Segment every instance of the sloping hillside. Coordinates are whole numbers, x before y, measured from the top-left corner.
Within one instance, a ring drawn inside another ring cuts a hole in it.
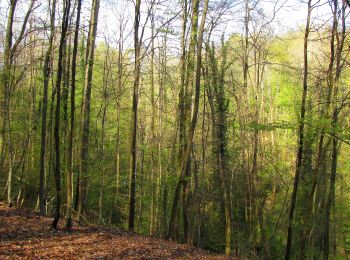
[[[224,256],[214,255],[202,250],[182,244],[177,244],[172,242],[154,238],[136,235],[128,232],[112,229],[97,227],[78,226],[73,228],[72,231],[67,231],[61,226],[57,232],[50,229],[51,218],[38,216],[35,212],[23,209],[9,208],[3,204],[0,204],[0,259],[37,258],[49,258],[72,259],[82,258],[115,259],[230,259]]]

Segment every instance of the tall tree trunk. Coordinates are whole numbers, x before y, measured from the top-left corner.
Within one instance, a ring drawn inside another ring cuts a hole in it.
[[[185,146],[185,141],[186,117],[185,113],[186,107],[185,103],[186,91],[186,75],[186,41],[185,43],[186,37],[187,11],[187,0],[183,0],[182,28],[181,45],[182,52],[181,55],[180,90],[179,97],[179,145],[178,162],[177,169],[181,168],[183,153]],[[179,176],[179,179],[176,186],[174,195],[172,208],[167,236],[168,239],[177,240],[176,232],[174,231],[178,228],[176,226],[178,222],[178,203],[179,203],[182,184],[181,180],[183,179],[183,176]]]
[[[313,172],[313,181],[311,189],[310,199],[308,207],[306,210],[306,221],[310,220],[312,211],[314,211],[314,220],[311,226],[307,224],[305,234],[301,242],[302,244],[302,256],[305,252],[306,236],[309,235],[310,246],[313,251],[313,243],[315,235],[318,237],[322,237],[322,234],[318,234],[316,225],[323,222],[322,217],[323,214],[317,210],[317,205],[319,204],[320,196],[316,196],[321,193],[323,197],[325,186],[318,184],[326,178],[322,170],[325,166],[325,157],[327,153],[324,142],[325,142],[326,128],[327,126],[323,124],[320,131],[320,135],[317,150],[317,155],[316,159],[315,168]],[[328,69],[327,74],[327,90],[326,101],[324,106],[321,110],[320,121],[325,122],[330,116],[330,108],[332,100],[332,94],[334,87],[334,77],[335,49],[335,42],[336,32],[338,24],[337,17],[337,3],[335,3],[333,7],[333,22],[331,35],[330,40],[330,53]]]
[[[179,145],[178,162],[177,169],[178,173],[182,163],[186,144],[186,132],[188,121],[188,111],[190,106],[189,101],[190,100],[188,88],[190,75],[186,76],[187,73],[193,75],[193,70],[194,65],[189,64],[188,69],[186,74],[186,35],[187,28],[186,30],[188,11],[188,4],[187,0],[183,0],[182,5],[183,5],[182,22],[181,49],[181,61],[180,82],[179,105],[179,116],[178,120],[179,126]],[[169,225],[168,235],[167,236],[173,240],[176,240],[177,238],[175,231],[177,229],[176,224],[178,223],[178,219],[176,219],[178,215],[178,203],[179,203],[184,176],[180,176],[176,186]],[[191,46],[188,58],[189,63],[193,64],[194,62],[193,58],[195,49],[194,37],[191,37]],[[197,31],[198,18],[198,14],[195,18],[192,14],[192,27]],[[198,13],[198,8],[199,7],[194,5],[194,12]],[[184,218],[186,222],[187,220],[186,211],[184,208]],[[193,78],[192,79],[191,83],[192,85]],[[184,225],[188,225],[185,222]]]
[[[340,78],[342,70],[342,65],[343,59],[342,54],[346,35],[345,12],[345,2],[342,3],[341,12],[341,24],[342,26],[340,32],[338,32],[338,19],[337,15],[338,11],[338,2],[335,0],[333,2],[333,25],[332,36],[334,33],[336,40],[336,46],[337,46],[335,58],[336,58],[336,67],[334,80],[333,101],[334,102],[332,119],[331,126],[332,131],[336,131],[338,124],[338,116],[341,111],[342,107],[338,107],[337,101],[338,99],[338,90]],[[331,165],[331,173],[329,185],[328,194],[325,207],[325,220],[323,234],[323,244],[322,242],[323,259],[326,260],[329,258],[329,240],[330,218],[330,212],[333,203],[333,209],[334,211],[335,197],[335,186],[337,171],[338,147],[338,136],[332,136],[332,142]],[[334,254],[336,251],[336,246],[334,246]],[[333,81],[333,76],[331,78]]]
[[[162,193],[163,179],[165,179],[163,172],[163,164],[162,157],[163,159],[162,153],[163,149],[162,144],[162,139],[163,133],[162,129],[163,125],[163,112],[166,112],[166,105],[164,102],[167,98],[165,84],[166,84],[167,64],[166,56],[167,46],[167,33],[165,33],[163,37],[164,37],[163,41],[163,45],[159,54],[159,68],[160,66],[159,75],[159,79],[158,102],[158,108],[159,106],[158,113],[158,174],[156,184],[156,196],[157,200],[156,215],[158,218],[158,228],[160,232],[162,226],[166,223],[166,217],[164,217],[165,213],[162,214],[162,209],[165,209],[162,206]]]
[[[71,113],[70,118],[69,139],[68,144],[67,178],[66,182],[67,186],[67,209],[66,222],[66,226],[69,230],[72,226],[72,222],[73,186],[73,160],[74,156],[73,151],[74,127],[75,115],[75,97],[76,75],[76,69],[77,65],[76,65],[78,49],[78,45],[80,21],[80,16],[81,10],[82,0],[78,0],[77,6],[77,10],[75,27],[73,48],[72,61],[71,76],[71,80],[70,113]]]
[[[23,39],[26,28],[30,15],[32,11],[35,0],[31,0],[28,11],[27,11],[22,24],[20,32],[15,42],[13,44],[13,26],[15,14],[15,10],[18,2],[17,0],[11,0],[10,4],[6,30],[5,43],[3,54],[4,60],[2,75],[1,81],[3,86],[2,101],[2,110],[1,114],[2,118],[1,135],[1,145],[2,143],[1,151],[4,155],[1,163],[4,165],[6,158],[6,151],[8,155],[8,165],[7,194],[8,205],[11,207],[12,205],[12,194],[13,156],[13,149],[11,131],[12,133],[11,124],[11,99],[12,85],[14,81],[14,76],[12,75],[12,71],[13,63],[17,48]],[[5,145],[8,145],[6,150]]]
[[[222,44],[222,62],[220,71],[219,71],[216,58],[215,57],[215,49],[211,49],[207,48],[210,54],[209,62],[211,69],[211,73],[210,77],[213,84],[208,84],[207,93],[208,91],[208,98],[212,113],[212,127],[214,143],[214,152],[216,156],[216,171],[219,175],[221,188],[222,189],[225,220],[225,252],[228,257],[231,253],[231,198],[230,189],[228,185],[229,182],[227,176],[227,166],[225,162],[227,158],[227,117],[227,101],[224,88],[226,59],[226,48],[224,44]]]
[[[156,231],[156,217],[157,219],[156,212],[156,197],[155,168],[155,159],[156,137],[155,125],[156,113],[155,93],[154,74],[154,36],[154,14],[152,14],[151,21],[151,59],[150,70],[151,76],[150,74],[151,80],[151,104],[152,108],[151,129],[151,208],[150,231],[150,236],[154,235]]]
[[[297,196],[299,181],[302,166],[304,143],[304,133],[306,106],[306,102],[308,87],[308,40],[310,28],[310,20],[312,8],[311,4],[312,0],[308,0],[307,22],[306,23],[304,38],[304,62],[303,85],[302,100],[301,107],[299,127],[298,148],[296,162],[296,170],[295,174],[292,194],[291,199],[291,203],[289,211],[288,222],[287,242],[286,246],[285,257],[286,260],[290,259],[291,253],[292,240],[293,228],[293,221],[295,208],[296,204]]]
[[[79,51],[80,63],[79,70],[80,68],[80,73],[84,78],[86,65],[86,60],[85,58],[87,50],[87,46],[85,49],[85,33],[82,33],[81,37],[81,41],[79,45]],[[77,219],[78,217],[78,209],[80,202],[80,194],[81,176],[80,169],[77,171],[76,184],[75,195],[74,208],[76,216]],[[83,114],[82,112],[84,96],[84,85],[82,88],[81,100],[82,100],[80,108],[81,115]],[[80,168],[80,155],[79,153],[79,156],[79,160],[78,164]],[[81,124],[81,118],[79,123]],[[80,145],[79,148],[80,150]]]
[[[61,95],[61,86],[63,70],[63,61],[64,49],[67,33],[69,19],[69,15],[71,2],[70,0],[65,0],[63,3],[63,16],[62,21],[60,42],[59,46],[58,67],[56,78],[56,98],[55,119],[54,132],[55,154],[55,167],[54,174],[55,178],[56,194],[56,201],[54,219],[52,223],[52,228],[57,229],[57,225],[60,217],[61,197],[61,184],[60,151],[60,117]]]
[[[11,59],[12,45],[13,29],[13,25],[14,15],[17,3],[17,0],[13,0],[10,2],[10,6],[7,23],[5,44],[4,49],[4,62],[2,74],[3,94],[2,107],[1,111],[2,111],[2,140],[3,149],[8,151],[9,159],[8,157],[9,164],[8,168],[7,191],[7,200],[10,207],[12,206],[12,148],[10,134],[9,130],[10,128],[10,93],[11,71],[12,64]],[[3,147],[7,144],[7,149]],[[5,156],[6,159],[6,153]]]
[[[140,79],[140,75],[141,57],[140,53],[141,49],[141,44],[139,38],[140,12],[141,0],[136,0],[135,9],[134,34],[134,48],[135,52],[134,71],[133,99],[132,107],[131,130],[131,147],[130,154],[131,152],[130,165],[130,179],[129,212],[128,227],[130,231],[134,231],[135,212],[136,192],[137,154],[136,147],[137,149],[137,140],[138,104],[138,100]]]
[[[87,191],[87,184],[88,162],[89,135],[90,123],[90,106],[91,96],[92,82],[94,59],[94,54],[97,28],[100,0],[93,0],[90,20],[89,33],[87,53],[86,57],[87,57],[85,72],[84,87],[84,96],[82,112],[81,127],[81,136],[80,159],[80,165],[79,169],[80,173],[79,198],[77,212],[77,218],[79,222],[82,213],[83,205]]]
[[[103,199],[104,185],[105,171],[106,147],[105,148],[106,142],[106,127],[108,99],[108,89],[110,74],[110,64],[108,64],[108,58],[110,54],[109,50],[110,46],[106,38],[105,43],[107,47],[105,54],[105,57],[103,67],[103,75],[102,88],[103,86],[102,95],[102,117],[101,128],[102,126],[101,133],[101,146],[99,150],[99,157],[102,163],[100,175],[99,180],[100,184],[99,191],[100,189],[99,200],[99,222],[104,224],[103,213]]]
[[[190,127],[187,134],[187,142],[183,156],[180,168],[178,169],[179,175],[178,173],[179,179],[176,188],[169,227],[169,232],[168,237],[174,237],[175,218],[177,210],[179,196],[178,198],[179,190],[183,186],[185,191],[186,187],[185,183],[187,178],[186,173],[188,172],[190,160],[190,155],[192,148],[192,144],[196,125],[198,117],[199,104],[200,94],[200,88],[201,68],[202,64],[201,55],[202,49],[203,35],[206,18],[208,7],[208,0],[205,0],[205,3],[200,27],[198,32],[197,51],[196,60],[195,83],[195,96],[193,113]],[[193,5],[193,12],[192,19],[197,20],[198,16],[199,0],[194,0]],[[191,34],[195,35],[191,37],[195,37],[197,34],[197,26],[193,25],[193,21],[192,26]],[[189,233],[184,226],[185,236],[185,241],[189,243]],[[187,211],[184,215],[184,219],[187,218]],[[186,202],[184,200],[184,207],[186,206]]]
[[[47,117],[48,91],[50,74],[51,73],[50,69],[50,65],[53,45],[55,25],[55,18],[56,0],[52,0],[51,4],[50,25],[50,36],[48,49],[46,53],[43,71],[43,75],[44,83],[43,87],[42,110],[42,114],[41,137],[40,163],[39,190],[39,208],[41,216],[46,214],[46,192],[45,188],[46,170],[45,164],[46,154],[47,146],[46,148],[47,128],[47,123],[46,125]]]
[[[192,97],[194,80],[195,70],[195,54],[198,41],[197,36],[198,32],[198,28],[199,8],[200,0],[192,0],[193,9],[191,23],[191,36],[188,57],[188,65],[187,63],[184,91],[184,117],[182,118],[183,122],[183,147],[181,155],[180,167],[183,162],[188,144],[188,140],[187,136],[190,126],[190,122],[192,102]],[[182,209],[183,217],[184,239],[186,243],[190,243],[190,222],[188,209],[189,207],[189,203],[188,199],[189,195],[189,190],[188,183],[191,176],[191,153],[189,153],[189,157],[186,170],[184,172],[182,187]],[[188,149],[192,150],[192,146]]]
[[[118,75],[117,85],[116,110],[116,125],[117,129],[116,138],[116,150],[115,167],[116,181],[115,186],[116,184],[114,200],[115,210],[118,214],[118,204],[119,190],[120,168],[120,117],[121,103],[123,72],[123,31],[124,30],[123,25],[123,20],[122,18],[119,22],[119,31],[118,54]],[[112,209],[110,212],[110,219],[112,216]]]
[[[338,145],[338,138],[336,137],[332,137],[332,142],[331,165],[331,175],[329,185],[328,194],[325,207],[325,219],[323,235],[322,252],[323,250],[323,259],[326,260],[329,258],[329,239],[330,219],[330,215],[331,207],[334,202],[335,196],[335,185],[337,170]],[[337,125],[338,119],[338,110],[336,106],[333,113],[332,124],[333,129],[335,129]]]

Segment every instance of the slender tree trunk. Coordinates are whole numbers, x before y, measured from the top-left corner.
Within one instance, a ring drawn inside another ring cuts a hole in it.
[[[152,14],[151,21],[151,59],[150,70],[151,76],[150,74],[151,80],[151,104],[152,108],[151,129],[151,208],[150,231],[150,235],[153,236],[156,231],[156,194],[155,171],[155,159],[156,137],[155,125],[156,113],[155,93],[154,74],[154,25],[155,27],[154,20],[154,14]]]
[[[338,124],[338,116],[341,110],[337,103],[338,95],[338,88],[341,74],[342,70],[342,54],[346,35],[345,12],[345,7],[344,2],[342,3],[341,14],[341,23],[342,27],[340,33],[338,31],[338,19],[337,15],[338,11],[338,2],[335,0],[333,2],[333,29],[332,34],[334,34],[336,39],[336,46],[337,46],[335,58],[336,58],[336,67],[334,81],[333,101],[334,103],[331,127],[333,131],[336,131]],[[335,197],[335,186],[337,171],[338,149],[338,137],[332,135],[332,142],[331,165],[331,173],[329,185],[328,194],[325,207],[325,220],[323,234],[323,244],[322,242],[323,259],[326,260],[329,258],[329,246],[330,214],[331,208],[333,203],[333,209],[334,211]],[[336,252],[336,243],[334,246],[334,252]],[[333,77],[330,78],[333,80]]]
[[[224,44],[222,44],[222,62],[220,71],[219,72],[217,61],[215,57],[215,49],[206,48],[210,53],[209,63],[211,68],[211,74],[210,76],[212,84],[208,84],[207,93],[208,91],[208,98],[212,113],[212,127],[214,143],[214,152],[216,156],[216,171],[219,175],[221,188],[222,189],[225,220],[225,252],[228,257],[231,253],[231,197],[229,185],[229,181],[227,177],[227,166],[225,162],[227,158],[227,118],[227,101],[224,88],[226,59],[226,48]]]
[[[160,67],[159,74],[159,88],[158,108],[159,106],[158,113],[158,171],[156,191],[157,205],[156,210],[156,214],[158,218],[158,228],[160,231],[162,226],[166,226],[162,223],[166,223],[166,217],[160,217],[166,215],[162,210],[165,207],[162,207],[162,199],[163,183],[166,183],[162,180],[165,179],[163,168],[163,144],[162,140],[163,134],[163,114],[166,114],[166,103],[164,102],[167,98],[166,87],[165,88],[167,73],[167,58],[166,54],[167,50],[167,33],[165,33],[163,37],[163,45],[159,54]]]
[[[250,14],[249,0],[245,0],[245,9],[244,26],[244,30],[243,66],[243,92],[241,106],[242,114],[240,120],[242,125],[246,124],[247,118],[243,111],[248,110],[249,102],[249,93],[248,95],[249,87],[248,89],[249,59],[250,46],[249,41],[249,23],[251,19]],[[244,168],[246,168],[246,174],[245,178],[246,184],[246,197],[245,204],[246,202],[245,213],[245,217],[249,225],[246,230],[247,230],[247,239],[251,240],[251,235],[253,231],[252,224],[253,213],[252,200],[253,195],[252,188],[252,184],[251,171],[249,168],[249,157],[249,152],[245,142],[247,137],[245,131],[241,131],[241,137],[243,149],[242,158],[244,162]],[[248,156],[245,155],[248,154]]]
[[[110,54],[109,49],[110,48],[109,44],[105,38],[105,43],[107,47],[103,68],[103,91],[102,96],[103,94],[102,101],[102,120],[101,124],[102,128],[101,146],[99,152],[101,160],[103,163],[101,169],[101,175],[99,179],[100,183],[99,206],[99,221],[104,224],[103,215],[103,199],[105,171],[104,163],[106,159],[106,150],[105,146],[106,142],[106,121],[107,115],[108,93],[108,87],[110,75],[110,68],[108,62],[108,58]]]
[[[81,127],[81,136],[80,159],[80,170],[79,196],[77,212],[77,220],[79,221],[82,214],[83,205],[87,191],[87,184],[88,162],[89,152],[88,154],[89,142],[90,116],[90,105],[91,97],[92,81],[94,61],[94,54],[97,28],[100,0],[93,0],[90,21],[88,44],[89,48],[87,48],[87,58],[85,71],[84,88],[84,96],[82,112]]]
[[[192,0],[193,9],[191,23],[191,36],[188,57],[188,62],[186,70],[186,74],[184,86],[184,117],[182,118],[183,122],[183,147],[181,155],[180,167],[183,162],[186,151],[188,144],[187,132],[190,131],[190,122],[192,102],[192,97],[194,80],[195,70],[195,64],[196,60],[195,58],[196,46],[198,42],[197,33],[198,35],[198,28],[199,8],[200,0]],[[188,196],[189,198],[189,190],[188,183],[191,177],[191,153],[189,153],[189,159],[186,170],[184,171],[182,187],[182,211],[183,217],[184,239],[186,243],[190,243],[190,232],[189,205]],[[192,150],[192,147],[189,147],[190,151]]]
[[[142,121],[142,117],[140,117],[140,129],[139,133],[140,143],[142,148],[140,152],[139,166],[140,170],[140,176],[144,176],[144,172],[145,154],[146,147],[145,138],[145,132],[146,126],[144,122]],[[141,223],[144,210],[144,204],[142,200],[142,199],[145,194],[143,177],[140,180],[139,190],[139,194],[141,195],[138,196],[139,200],[138,205],[139,203],[137,218],[136,232],[140,232]]]
[[[195,96],[193,114],[190,127],[187,134],[187,142],[181,165],[182,166],[178,169],[179,173],[179,179],[176,188],[170,222],[169,227],[169,232],[168,236],[173,238],[174,234],[175,218],[177,210],[178,203],[178,199],[177,194],[180,194],[179,189],[184,185],[184,189],[186,188],[184,184],[185,180],[189,165],[190,161],[190,155],[192,148],[192,144],[196,125],[198,117],[199,104],[200,94],[200,88],[201,68],[202,62],[201,57],[203,37],[204,28],[208,6],[208,0],[206,0],[205,3],[200,27],[198,33],[196,64],[195,81]],[[192,19],[198,20],[198,14],[199,0],[194,0],[193,7],[194,5]],[[189,233],[185,226],[185,241],[189,243]],[[197,35],[197,26],[193,26],[192,22],[192,29],[191,34]],[[184,208],[186,204],[184,201]],[[186,215],[183,217],[186,218]]]
[[[332,137],[332,143],[331,166],[331,176],[329,186],[328,194],[325,207],[325,219],[323,235],[322,252],[323,250],[323,259],[326,260],[329,258],[329,240],[330,218],[330,214],[332,203],[334,202],[335,190],[335,185],[337,170],[338,145],[338,138],[336,137]],[[336,107],[334,110],[332,121],[332,126],[334,130],[337,125],[338,119],[338,112]]]
[[[82,0],[78,0],[77,5],[77,10],[75,27],[74,36],[73,50],[72,57],[71,80],[70,113],[71,113],[70,118],[69,138],[68,142],[68,146],[67,177],[67,209],[66,222],[66,226],[69,230],[72,226],[72,221],[73,187],[73,161],[74,156],[73,151],[74,129],[75,113],[75,103],[76,69],[77,65],[76,65],[79,40],[80,15],[81,11]]]
[[[134,231],[135,212],[136,194],[136,184],[137,162],[137,133],[138,111],[138,100],[140,79],[140,75],[141,57],[140,53],[141,49],[141,45],[139,37],[140,13],[141,0],[136,0],[135,9],[134,34],[134,47],[135,51],[134,74],[133,99],[132,109],[131,130],[131,151],[130,166],[130,179],[129,212],[128,227],[130,231]]]
[[[63,4],[63,14],[60,40],[58,62],[58,68],[56,78],[56,98],[55,119],[54,132],[55,154],[55,167],[54,174],[55,178],[56,194],[56,201],[54,219],[52,224],[52,228],[57,229],[57,225],[60,217],[61,197],[61,184],[60,151],[60,117],[61,95],[61,86],[63,70],[63,61],[64,49],[67,33],[71,0],[65,0]]]
[[[310,244],[311,249],[313,250],[313,244],[315,233],[320,237],[320,235],[316,233],[317,229],[315,229],[316,223],[322,222],[322,213],[317,210],[317,204],[319,204],[319,198],[318,194],[323,194],[325,187],[318,185],[321,179],[325,179],[325,175],[323,174],[322,168],[325,167],[325,161],[326,151],[325,144],[326,126],[322,125],[320,132],[320,136],[318,144],[317,155],[316,159],[315,168],[313,172],[313,180],[310,197],[309,207],[306,211],[307,216],[306,217],[307,220],[311,218],[312,211],[314,211],[314,217],[315,219],[312,224],[306,227],[306,231],[304,237],[307,235],[309,236]],[[337,17],[337,13],[338,9],[336,1],[334,1],[333,14],[333,21],[331,37],[330,42],[330,59],[328,67],[327,76],[327,86],[328,86],[325,105],[322,108],[320,114],[321,122],[325,122],[330,116],[330,108],[332,100],[332,94],[334,87],[334,78],[333,74],[335,58],[335,41],[337,30],[338,24]],[[302,239],[302,244],[306,244],[305,240],[306,238]]]
[[[1,133],[0,137],[2,146],[1,149],[4,159],[1,160],[2,166],[5,164],[6,156],[6,152],[8,159],[8,168],[7,191],[8,206],[12,207],[12,182],[14,153],[12,144],[11,113],[11,98],[12,86],[14,81],[14,77],[12,74],[13,63],[16,51],[24,36],[29,18],[32,11],[35,0],[31,0],[28,11],[27,11],[22,24],[20,32],[15,42],[13,44],[13,26],[15,14],[15,10],[18,2],[17,0],[11,0],[10,3],[6,31],[4,49],[3,53],[4,61],[2,75],[1,79],[3,87],[2,91],[1,110],[1,121],[2,125],[0,129]],[[7,144],[7,150],[5,147]]]
[[[44,84],[43,88],[42,109],[41,142],[40,158],[39,195],[39,209],[41,215],[46,215],[46,192],[45,188],[46,170],[46,162],[45,164],[47,146],[46,148],[47,130],[47,123],[46,125],[47,117],[48,91],[49,84],[50,70],[50,65],[53,45],[54,33],[55,23],[54,25],[55,18],[56,0],[52,0],[51,4],[50,29],[50,33],[49,46],[45,56],[45,59],[43,72]]]
[[[2,137],[2,142],[3,147],[7,144],[7,148],[2,148],[8,151],[8,160],[9,164],[8,168],[7,191],[7,200],[10,207],[12,206],[12,148],[10,134],[10,93],[11,71],[12,64],[11,60],[12,44],[14,15],[17,3],[17,0],[13,0],[10,2],[10,6],[7,23],[5,45],[3,54],[4,58],[4,62],[2,76],[3,93],[2,102],[2,127],[1,131]],[[5,161],[6,159],[6,153],[5,155]]]
[[[116,186],[115,190],[114,203],[116,212],[118,213],[118,205],[119,189],[120,167],[120,120],[121,98],[122,90],[123,68],[123,22],[121,19],[119,26],[119,32],[118,55],[118,77],[117,86],[116,117],[116,125],[117,129],[116,138],[116,156],[115,160]],[[112,215],[112,210],[111,213]]]
[[[87,50],[87,46],[85,49],[85,33],[81,33],[81,40],[79,46],[79,50],[80,56],[79,54],[80,60],[80,67],[79,65],[80,73],[84,79],[85,76],[86,60],[85,58]],[[80,168],[77,172],[76,183],[76,188],[74,192],[75,193],[74,210],[76,211],[75,215],[78,220],[78,209],[80,202],[80,193],[81,177]],[[82,103],[81,101],[80,110],[82,116],[82,112],[84,96],[84,85],[86,84],[83,84],[81,97]],[[78,161],[79,168],[80,166],[80,152],[79,154],[79,163]],[[80,120],[80,126],[81,124],[81,118]],[[80,140],[79,140],[79,146],[80,144]],[[81,129],[78,130],[81,131]],[[80,131],[79,134],[81,133]],[[79,148],[80,150],[80,145]]]
[[[186,30],[188,10],[188,4],[187,0],[183,0],[182,5],[183,5],[182,22],[181,49],[182,50],[180,63],[181,61],[180,83],[179,104],[179,143],[178,166],[177,164],[178,172],[181,166],[186,145],[186,133],[188,112],[189,94],[188,88],[189,80],[190,75],[186,77],[186,73],[187,74],[193,73],[193,66],[186,71]],[[169,224],[168,237],[175,241],[176,236],[175,231],[176,227],[178,212],[178,204],[180,199],[181,187],[183,186],[183,182],[184,176],[179,176],[178,182],[176,186],[170,220]],[[188,59],[193,65],[193,57],[195,49],[194,40],[191,36],[191,49],[189,54],[192,54],[192,56],[189,55]],[[198,14],[196,18],[192,18],[193,27],[195,30],[198,23]],[[184,218],[187,222],[186,211],[184,208]],[[196,6],[196,10],[193,10],[193,12],[198,12],[198,7]]]
[[[302,166],[304,143],[304,133],[306,106],[306,102],[308,87],[308,40],[310,28],[310,20],[312,8],[311,4],[312,0],[308,0],[307,22],[306,23],[304,39],[304,64],[303,87],[301,108],[300,117],[299,127],[298,148],[296,162],[296,170],[294,180],[293,189],[291,197],[291,203],[289,211],[288,222],[287,242],[286,246],[285,257],[286,260],[290,259],[291,253],[292,240],[293,228],[293,221],[295,208],[296,204],[297,196],[299,181]]]

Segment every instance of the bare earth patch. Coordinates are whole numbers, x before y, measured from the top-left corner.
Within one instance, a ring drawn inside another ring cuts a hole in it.
[[[96,259],[234,259],[223,256],[211,254],[208,252],[189,246],[155,238],[136,235],[132,233],[118,230],[99,227],[90,227],[76,226],[70,231],[65,230],[62,221],[58,231],[51,231],[50,226],[52,218],[42,217],[31,211],[22,209],[10,208],[0,203],[0,259],[17,259],[21,258],[30,259],[48,258],[65,259],[75,259],[79,258]]]

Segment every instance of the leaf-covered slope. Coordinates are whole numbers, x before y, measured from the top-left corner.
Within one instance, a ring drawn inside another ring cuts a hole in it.
[[[202,250],[189,246],[155,238],[146,237],[123,231],[99,227],[76,226],[70,231],[65,230],[61,225],[57,231],[51,231],[50,226],[52,219],[45,217],[41,217],[31,211],[22,209],[10,208],[0,203],[0,259],[37,258],[49,258],[72,259],[82,258],[117,259],[229,259],[223,256],[214,255]]]

